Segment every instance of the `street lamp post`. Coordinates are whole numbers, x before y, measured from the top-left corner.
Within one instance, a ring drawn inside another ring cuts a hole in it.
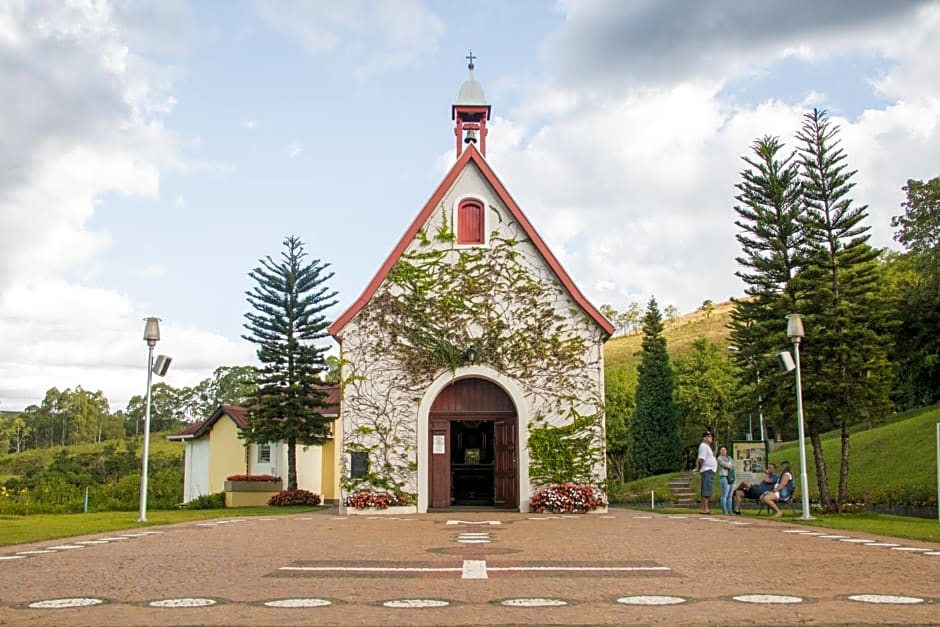
[[[810,515],[809,496],[805,447],[804,421],[802,397],[800,355],[799,350],[801,341],[805,334],[800,314],[792,313],[787,315],[787,334],[794,346],[794,355],[796,379],[796,389],[797,411],[801,479],[802,513],[801,518],[805,520],[812,519]]]
[[[146,321],[143,339],[148,344],[147,386],[146,390],[145,415],[140,492],[139,509],[139,522],[146,522],[147,502],[149,445],[151,409],[151,389],[153,365],[153,350],[160,338],[159,323],[159,318],[149,316]]]

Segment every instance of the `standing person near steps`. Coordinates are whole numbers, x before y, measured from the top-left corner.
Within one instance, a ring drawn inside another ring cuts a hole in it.
[[[718,470],[718,477],[720,485],[720,502],[723,515],[732,515],[733,505],[732,501],[735,476],[734,469],[734,460],[728,454],[727,446],[723,445],[719,447],[719,454],[717,458]]]
[[[704,514],[710,514],[710,499],[712,495],[714,483],[714,479],[717,468],[717,460],[711,447],[714,436],[710,430],[706,430],[703,434],[702,441],[699,445],[695,471],[701,473],[701,504],[699,513]]]

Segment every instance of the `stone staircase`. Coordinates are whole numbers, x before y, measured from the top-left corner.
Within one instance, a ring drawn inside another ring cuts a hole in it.
[[[675,503],[677,507],[693,507],[697,506],[694,493],[690,486],[692,480],[696,475],[689,473],[683,473],[683,474],[669,481],[668,486],[675,497]]]

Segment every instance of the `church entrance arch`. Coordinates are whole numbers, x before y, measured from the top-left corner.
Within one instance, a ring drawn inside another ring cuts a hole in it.
[[[509,395],[498,385],[482,378],[465,378],[453,382],[442,390],[432,403],[429,414],[428,427],[430,469],[429,476],[429,507],[437,509],[464,505],[518,509],[518,492],[517,411]]]

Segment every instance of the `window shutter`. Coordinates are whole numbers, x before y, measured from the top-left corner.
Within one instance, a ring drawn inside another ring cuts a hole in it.
[[[474,200],[467,200],[460,204],[458,210],[458,217],[457,232],[459,244],[480,244],[484,243],[484,216],[482,204]]]

